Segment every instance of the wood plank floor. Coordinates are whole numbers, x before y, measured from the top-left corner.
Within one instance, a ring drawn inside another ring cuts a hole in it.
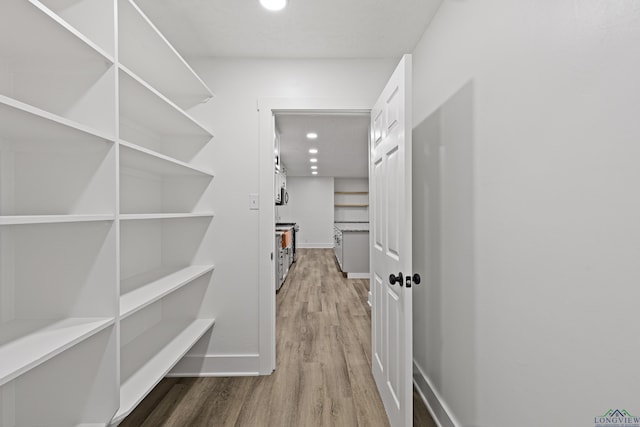
[[[264,427],[359,426],[384,427],[389,425],[371,373],[370,309],[367,303],[368,280],[346,280],[338,270],[331,249],[307,249],[298,251],[298,259],[277,296],[277,368],[273,375],[254,377],[200,378],[165,378],[122,423],[121,427],[160,427],[211,426]],[[436,427],[419,397],[414,392],[414,426]]]

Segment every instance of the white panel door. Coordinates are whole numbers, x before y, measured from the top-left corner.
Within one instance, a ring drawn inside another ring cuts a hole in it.
[[[371,155],[370,176],[372,215],[371,258],[373,262],[371,270],[372,308],[372,369],[376,383],[392,427],[411,426],[413,421],[412,392],[412,289],[410,280],[405,279],[411,275],[412,250],[411,149],[411,55],[404,55],[372,110],[371,123]]]

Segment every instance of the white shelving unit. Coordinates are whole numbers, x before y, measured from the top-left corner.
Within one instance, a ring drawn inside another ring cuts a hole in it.
[[[120,28],[122,32],[120,47],[120,60],[122,64],[147,81],[161,93],[170,99],[182,108],[186,109],[213,97],[213,93],[146,16],[141,11],[132,1],[121,1],[119,11]],[[139,53],[145,51],[145,56]],[[158,69],[164,70],[158,74]]]
[[[193,265],[182,268],[160,268],[142,273],[121,282],[120,312],[121,320],[155,302],[186,285],[192,282],[196,279],[214,270],[214,265]]]
[[[119,312],[121,324],[120,362],[121,366],[120,407],[112,422],[119,423],[214,324],[213,314],[203,302],[212,277],[213,263],[207,252],[211,239],[213,173],[192,164],[193,156],[212,140],[213,134],[189,115],[185,109],[211,98],[212,93],[136,5],[131,0],[118,0],[118,14],[120,26],[119,100],[120,230],[120,297]]]
[[[120,65],[120,137],[125,140],[137,145],[188,163],[192,159],[193,154],[197,152],[213,138],[212,133],[194,119],[187,113],[147,83],[124,67]]]
[[[214,96],[211,91],[132,0],[3,0],[0,4],[0,425],[10,427],[36,425],[59,426],[106,426],[118,424],[197,342],[211,333],[214,321],[210,300],[213,276],[212,207],[213,173],[203,167],[202,149],[213,140],[212,132],[192,118],[188,110]]]
[[[106,221],[114,221],[114,215],[110,215],[106,214],[107,215],[27,215],[5,216],[0,216],[0,225],[15,225],[38,224],[49,224],[60,223],[81,222]]]
[[[170,213],[148,214],[124,214],[120,215],[120,219],[124,221],[127,220],[142,220],[165,219],[195,218],[213,218],[214,214],[211,212],[205,212],[201,213]]]
[[[186,163],[145,148],[120,140],[121,154],[121,167],[127,167],[146,171],[152,173],[163,175],[171,175],[186,176],[190,175],[197,176],[204,176],[209,178],[213,178],[213,173],[204,169],[192,166]]]
[[[3,0],[0,9],[0,62],[2,66],[0,73],[0,94],[68,119],[114,135],[115,131],[115,66],[112,57],[101,49],[90,39],[76,30],[37,0]]]
[[[114,323],[114,318],[69,318],[54,322],[36,319],[26,320],[16,320],[4,323],[0,332],[0,359],[4,362],[0,369],[0,386],[1,386],[68,349],[74,345],[95,334]]]
[[[124,419],[175,365],[204,334],[213,327],[214,319],[196,319],[184,325],[176,326],[174,322],[162,322],[156,325],[153,329],[149,330],[143,338],[132,342],[123,348],[122,352],[125,356],[145,354],[145,361],[130,374],[125,376],[121,388],[121,406],[113,421],[117,423]],[[154,348],[153,353],[146,353],[147,348]],[[126,373],[127,366],[122,368]]]

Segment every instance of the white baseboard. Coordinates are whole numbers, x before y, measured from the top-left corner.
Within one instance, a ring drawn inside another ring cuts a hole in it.
[[[330,243],[296,243],[296,248],[305,249],[333,249],[334,247],[334,243],[332,242]]]
[[[259,354],[242,354],[240,355],[188,355],[178,362],[167,377],[204,377],[249,376],[255,376],[259,375]]]
[[[372,294],[370,290],[368,293],[368,301],[367,301],[369,306],[372,307]]]
[[[296,243],[296,248],[301,249],[333,249],[333,242],[329,243]]]
[[[438,427],[459,427],[460,425],[450,409],[437,390],[433,386],[418,364],[414,360],[413,365],[413,382],[432,417]]]
[[[370,277],[370,273],[347,273],[347,278],[350,279],[369,279]]]

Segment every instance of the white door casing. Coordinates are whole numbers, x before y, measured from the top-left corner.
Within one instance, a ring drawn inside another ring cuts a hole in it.
[[[274,229],[275,219],[274,192],[275,185],[274,164],[274,143],[275,121],[273,117],[275,112],[320,112],[369,113],[371,105],[369,101],[360,97],[349,96],[338,98],[262,98],[257,101],[257,109],[259,113],[260,133],[260,168],[259,207],[260,250],[259,265],[260,276],[259,317],[259,347],[257,373],[261,375],[269,375],[276,369],[276,306],[274,257],[272,257],[275,241]]]
[[[411,138],[412,134],[411,111],[411,55],[404,55],[371,112],[370,163],[370,197],[372,229],[371,238],[372,340],[372,368],[377,387],[392,427],[411,426],[413,421],[412,390],[412,288],[405,286],[405,277],[412,275],[412,203]],[[403,275],[399,283],[391,284],[390,274],[397,276],[401,271]]]

